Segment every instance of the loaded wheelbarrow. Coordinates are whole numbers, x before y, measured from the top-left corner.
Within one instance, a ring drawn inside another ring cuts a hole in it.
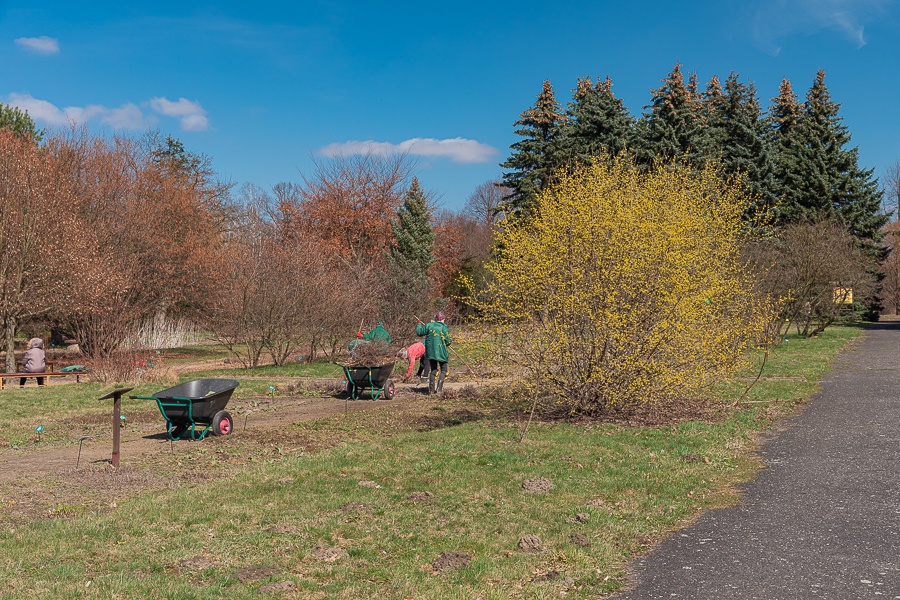
[[[395,365],[394,361],[386,364],[377,366],[343,365],[347,380],[347,392],[350,397],[355,400],[359,398],[365,389],[369,389],[372,400],[376,400],[383,395],[385,399],[392,399],[395,392],[395,387],[393,382],[390,378]]]
[[[167,424],[167,433],[170,439],[181,439],[185,437],[195,440],[203,440],[211,430],[213,435],[229,435],[234,430],[234,422],[231,414],[224,410],[234,390],[239,386],[239,382],[229,379],[199,379],[180,384],[149,396],[129,396],[134,399],[142,399],[155,400]]]

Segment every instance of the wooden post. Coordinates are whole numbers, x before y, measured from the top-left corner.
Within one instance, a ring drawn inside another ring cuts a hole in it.
[[[100,398],[101,400],[113,398],[113,446],[111,463],[113,467],[119,467],[120,451],[121,408],[121,396],[135,388],[120,388],[106,394]]]
[[[121,407],[121,397],[119,393],[114,396],[113,413],[113,446],[111,463],[114,468],[119,466],[120,451]]]

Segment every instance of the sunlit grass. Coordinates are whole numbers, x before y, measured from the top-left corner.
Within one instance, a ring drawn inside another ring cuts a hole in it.
[[[191,462],[209,466],[210,478],[175,489],[122,498],[114,507],[99,513],[60,503],[57,513],[68,517],[39,521],[7,530],[0,543],[0,591],[8,598],[153,597],[184,598],[257,598],[259,587],[275,583],[292,586],[294,596],[306,598],[559,598],[594,598],[620,588],[629,559],[692,519],[701,509],[737,503],[737,486],[751,478],[759,465],[752,451],[758,434],[813,393],[837,350],[859,334],[855,327],[834,327],[814,339],[790,338],[769,355],[759,381],[741,398],[756,373],[750,370],[719,388],[724,402],[741,404],[721,422],[692,421],[653,428],[587,423],[535,423],[521,444],[519,424],[454,400],[434,406],[434,420],[444,427],[400,419],[388,411],[375,411],[283,425],[284,439],[339,439],[330,449],[313,453],[282,447],[268,459],[222,469],[250,452],[239,435],[210,444],[189,445]],[[50,431],[61,415],[88,415],[108,411],[95,400],[108,386],[75,385],[5,391],[0,396],[0,425],[5,430],[44,419]],[[468,565],[442,571],[432,568],[442,553],[453,551],[468,556]],[[527,493],[522,484],[540,478],[549,479],[553,487],[541,493]],[[519,540],[528,534],[541,538],[540,552],[521,550]],[[257,394],[267,381],[243,380],[240,392]],[[241,568],[265,568],[263,577],[240,579]],[[153,393],[153,386],[141,386],[141,393]]]

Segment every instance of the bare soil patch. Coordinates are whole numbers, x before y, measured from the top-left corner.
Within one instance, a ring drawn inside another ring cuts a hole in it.
[[[439,572],[466,567],[471,561],[473,556],[467,553],[456,551],[444,551],[432,564],[432,568],[435,572]]]
[[[232,400],[226,408],[234,415],[235,430],[231,435],[219,437],[209,436],[202,440],[169,440],[165,432],[165,421],[156,408],[128,413],[126,426],[121,430],[119,468],[111,467],[112,445],[111,415],[106,413],[62,420],[69,436],[66,442],[0,449],[0,523],[18,524],[41,518],[58,518],[108,510],[124,497],[146,491],[172,489],[230,474],[249,462],[301,452],[313,452],[340,444],[343,439],[322,434],[313,436],[292,424],[358,411],[377,411],[385,413],[384,429],[429,430],[483,417],[469,408],[454,408],[452,399],[426,396],[414,385],[398,385],[397,395],[391,400],[349,400],[333,393],[315,397],[259,398]],[[433,410],[440,403],[442,411]]]
[[[369,419],[370,435],[387,435],[406,430],[425,431],[484,419],[487,413],[470,401],[477,393],[470,382],[446,382],[443,397],[427,396],[427,385],[397,383],[395,397],[390,400],[348,400],[342,392],[322,391],[313,396],[268,397],[233,399],[226,408],[234,416],[234,434],[220,437],[209,436],[203,440],[169,440],[165,432],[165,421],[151,402],[146,410],[128,413],[126,426],[121,431],[119,468],[111,467],[112,443],[111,414],[103,413],[61,420],[68,439],[58,443],[47,443],[36,440],[33,446],[0,449],[0,524],[18,524],[41,518],[62,518],[109,510],[125,497],[149,491],[172,489],[230,475],[251,462],[329,448],[345,441],[343,436],[292,426],[297,423],[361,411],[376,411],[377,417]],[[721,405],[694,401],[638,408],[605,420],[626,425],[659,426],[689,419],[718,420],[728,412]],[[543,478],[523,483],[525,493],[543,493],[553,484]],[[409,502],[426,504],[432,500],[431,492],[423,491],[408,497]],[[305,391],[330,389],[328,385],[317,386],[313,380],[298,385]],[[366,506],[345,506],[345,511],[366,511]],[[488,386],[498,382],[481,382]]]

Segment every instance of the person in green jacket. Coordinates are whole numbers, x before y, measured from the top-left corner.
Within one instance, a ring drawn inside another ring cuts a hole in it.
[[[434,320],[427,324],[419,320],[416,326],[416,335],[424,337],[425,355],[429,362],[431,369],[429,375],[429,394],[440,393],[447,371],[447,365],[449,358],[449,352],[448,348],[452,342],[448,327],[444,322],[445,316],[441,311],[434,315]],[[435,385],[435,374],[439,369],[439,374]]]
[[[385,329],[381,320],[378,320],[375,327],[368,332],[361,338],[368,341],[377,342],[382,341],[387,345],[391,345],[391,337],[387,330]]]

